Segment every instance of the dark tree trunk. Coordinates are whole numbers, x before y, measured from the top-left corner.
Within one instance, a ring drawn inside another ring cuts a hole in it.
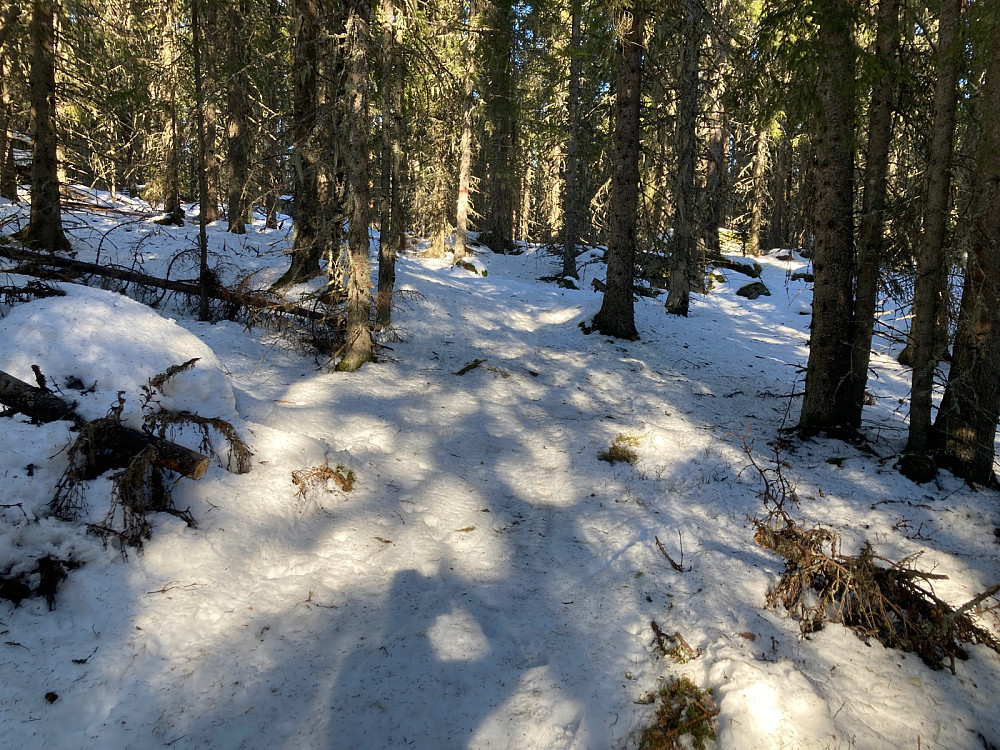
[[[581,188],[579,154],[580,85],[581,69],[581,0],[574,0],[571,5],[571,25],[570,56],[567,109],[568,130],[563,205],[564,226],[563,231],[563,276],[578,278],[576,262],[576,249],[581,233],[582,204],[583,200]]]
[[[892,132],[892,104],[895,87],[895,57],[899,36],[899,0],[881,0],[879,7],[875,54],[877,71],[872,87],[867,155],[864,173],[864,191],[858,243],[857,276],[855,286],[855,340],[852,356],[850,404],[853,410],[852,422],[860,425],[870,358],[879,280],[880,263],[884,252],[884,218],[887,190],[887,180]]]
[[[468,16],[468,59],[464,83],[464,94],[459,154],[459,186],[456,209],[456,225],[454,251],[454,258],[456,262],[463,259],[467,253],[472,161],[473,154],[476,65],[478,30],[473,28],[478,21],[478,4],[476,0],[470,0]]]
[[[228,108],[228,157],[226,163],[228,187],[227,216],[229,233],[244,235],[251,209],[247,193],[250,180],[250,117],[247,52],[249,43],[246,22],[248,7],[246,0],[233,0],[233,4],[227,9],[226,16],[228,31],[228,62],[229,68],[227,98]]]
[[[676,123],[677,177],[675,192],[675,203],[669,287],[666,309],[669,313],[686,317],[689,311],[692,280],[698,274],[697,251],[697,240],[699,224],[697,216],[697,189],[695,171],[698,155],[697,133],[699,100],[698,91],[699,59],[702,37],[701,4],[695,0],[686,0],[683,6],[681,53],[678,77],[678,98]]]
[[[784,248],[787,243],[787,225],[788,188],[791,169],[791,143],[787,130],[787,122],[780,122],[781,136],[776,146],[776,154],[772,186],[772,211],[769,223],[767,244],[768,248]]]
[[[105,264],[96,264],[20,249],[12,250],[0,245],[0,256],[30,264],[30,268],[19,271],[28,275],[37,275],[41,278],[50,278],[49,269],[62,269],[77,275],[94,275],[102,278],[115,279],[142,286],[176,292],[193,297],[201,297],[201,284],[173,279],[161,279],[132,270]],[[260,313],[289,314],[311,320],[324,320],[329,315],[321,309],[303,307],[267,298],[257,299],[219,285],[212,285],[209,289],[209,298],[223,302],[227,307],[239,310],[243,308]]]
[[[128,457],[135,456],[150,445],[155,449],[155,464],[195,480],[200,479],[205,473],[212,462],[209,457],[167,440],[123,425],[105,425],[99,432],[102,444],[90,446],[92,455],[99,455],[105,451]],[[41,423],[64,420],[71,421],[80,427],[86,423],[76,412],[74,405],[53,394],[24,382],[0,370],[0,402],[13,412],[28,415],[36,422]]]
[[[710,24],[708,37],[711,47],[711,55],[713,63],[708,90],[708,131],[707,135],[708,157],[706,163],[705,187],[703,202],[705,207],[703,229],[707,253],[711,256],[721,255],[720,230],[725,220],[726,191],[729,181],[727,161],[728,151],[728,140],[726,110],[726,81],[729,74],[729,45],[730,41],[729,0],[721,0],[717,5],[714,21]]]
[[[348,7],[347,34],[347,63],[349,110],[348,114],[350,159],[348,173],[350,196],[348,293],[345,349],[343,358],[337,363],[336,369],[340,371],[353,371],[375,358],[372,338],[369,245],[369,134],[369,81],[367,61],[370,53],[370,2],[366,0],[350,0]]]
[[[208,192],[208,173],[204,111],[205,100],[204,81],[202,76],[201,39],[201,0],[191,0],[191,21],[193,56],[193,68],[196,102],[196,121],[198,194],[200,205],[204,207]],[[199,254],[200,260],[199,283],[200,291],[199,320],[207,322],[210,318],[210,301],[212,280],[208,265],[207,230],[207,214],[202,209],[199,213]]]
[[[163,104],[166,108],[160,136],[162,155],[158,178],[158,190],[163,212],[169,217],[165,222],[180,226],[184,221],[184,212],[180,193],[182,140],[179,125],[178,102],[179,75],[178,70],[179,44],[177,38],[177,7],[172,0],[164,5],[160,35],[159,66],[161,79]]]
[[[951,163],[954,139],[957,87],[962,58],[962,9],[964,0],[943,0],[941,4],[938,39],[937,82],[935,92],[933,120],[927,166],[927,190],[923,228],[918,251],[914,298],[914,316],[911,335],[913,368],[907,453],[926,454],[931,446],[932,394],[935,368],[942,351],[939,329],[943,301],[941,292],[946,274],[945,244],[947,239],[950,202]]]
[[[278,113],[282,110],[281,98],[278,92],[279,81],[284,75],[284,70],[273,64],[269,69],[267,88],[265,95],[270,116],[264,129],[265,151],[264,198],[266,206],[265,228],[275,230],[278,226],[277,216],[284,182],[285,160],[285,147],[283,133],[284,116]],[[271,29],[268,34],[268,44],[270,49],[277,49],[282,42],[283,6],[276,0],[268,0],[268,16],[271,21]]]
[[[798,428],[806,434],[821,431],[854,430],[858,425],[853,422],[855,410],[850,407],[849,381],[853,340],[853,182],[854,160],[853,125],[855,58],[853,27],[847,0],[829,0],[824,13],[819,16],[821,54],[826,63],[819,71],[818,90],[820,109],[816,169],[815,227],[813,314],[804,398]]]
[[[402,125],[403,60],[400,51],[403,39],[402,17],[397,18],[397,13],[402,15],[402,9],[396,7],[394,0],[382,0],[384,30],[383,29],[382,154],[382,193],[383,207],[381,219],[378,264],[378,289],[376,303],[376,326],[383,327],[391,324],[391,303],[395,282],[395,266],[403,241],[402,202],[400,198],[400,168]]]
[[[12,43],[15,27],[19,20],[20,11],[18,3],[9,4],[0,18],[0,197],[16,202],[18,199],[16,166],[14,160],[13,145],[8,136],[11,125],[12,107],[10,77],[12,73]]]
[[[643,0],[633,0],[630,9],[619,17],[619,36],[616,42],[617,69],[615,87],[614,122],[614,154],[610,201],[609,236],[607,256],[607,281],[601,308],[593,322],[594,328],[603,334],[619,338],[634,340],[638,338],[634,317],[633,284],[635,269],[636,233],[639,175],[641,87],[642,81],[645,21],[648,11]]]
[[[515,172],[515,153],[517,145],[518,106],[516,73],[514,62],[514,10],[511,4],[493,0],[484,16],[490,30],[481,43],[484,77],[483,95],[485,115],[494,135],[485,141],[484,154],[486,163],[485,190],[485,203],[482,221],[486,243],[493,252],[507,254],[514,250],[514,225],[517,202],[518,176]]]
[[[70,244],[63,232],[57,161],[57,137],[55,125],[55,41],[54,24],[56,5],[52,0],[33,0],[30,30],[32,51],[30,79],[33,147],[32,180],[30,217],[24,241],[37,248],[55,252],[69,249]]]
[[[986,80],[982,95],[983,113],[977,165],[972,241],[962,298],[958,330],[946,389],[934,428],[934,436],[939,459],[957,475],[985,484],[994,482],[994,450],[1000,406],[1000,21],[995,16],[989,24]]]
[[[200,212],[204,212],[207,224],[220,220],[221,178],[221,170],[219,144],[221,139],[218,107],[216,97],[212,94],[219,87],[219,61],[213,52],[214,48],[223,49],[225,44],[220,42],[218,12],[220,3],[213,0],[204,9],[202,20],[202,38],[210,42],[202,48],[202,69],[206,92],[203,108],[205,142],[206,196],[200,200]]]
[[[298,30],[294,46],[292,128],[293,152],[292,156],[294,211],[294,235],[290,267],[274,285],[279,287],[303,282],[321,274],[320,262],[324,251],[320,228],[321,210],[319,191],[319,144],[315,142],[319,104],[319,68],[320,23],[316,0],[296,0],[295,6]]]
[[[761,126],[757,133],[755,148],[752,185],[751,213],[747,253],[752,256],[759,256],[762,251],[760,240],[764,205],[766,199],[765,174],[768,162],[768,132],[767,127]]]

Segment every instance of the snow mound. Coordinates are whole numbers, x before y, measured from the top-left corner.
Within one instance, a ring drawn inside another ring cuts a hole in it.
[[[163,409],[193,411],[203,415],[231,420],[236,417],[235,400],[231,385],[215,353],[197,337],[150,308],[124,296],[107,291],[70,284],[60,284],[65,296],[41,299],[14,307],[0,321],[0,369],[31,384],[36,383],[32,365],[38,365],[52,389],[77,402],[79,413],[88,420],[105,416],[121,391],[125,400],[123,422],[137,428],[142,424],[143,386],[148,387],[149,379],[176,365],[198,358],[196,366],[169,379],[155,398]]]

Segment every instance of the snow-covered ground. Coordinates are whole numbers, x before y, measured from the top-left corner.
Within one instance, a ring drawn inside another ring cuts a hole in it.
[[[773,466],[777,431],[797,418],[809,323],[809,285],[790,276],[807,262],[774,254],[760,259],[772,296],[749,301],[734,293],[748,278],[729,271],[709,296],[695,296],[690,319],[666,316],[661,299],[636,302],[640,341],[624,342],[581,331],[601,305],[588,283],[605,272],[592,254],[579,292],[537,280],[557,272],[561,261],[536,248],[519,256],[476,255],[479,274],[408,254],[398,266],[397,334],[376,362],[353,374],[330,373],[277,336],[233,322],[205,325],[167,299],[159,312],[109,291],[59,284],[68,295],[0,308],[0,369],[34,383],[33,363],[91,418],[104,415],[124,390],[126,420],[138,425],[148,378],[197,356],[196,367],[173,378],[156,398],[166,407],[229,420],[253,448],[253,470],[240,476],[215,464],[200,481],[179,480],[174,504],[194,514],[196,529],[172,515],[156,514],[152,538],[128,559],[84,530],[83,521],[103,518],[111,489],[106,475],[89,483],[87,517],[71,524],[47,517],[46,506],[67,461],[68,423],[33,426],[20,417],[0,419],[0,571],[15,575],[46,554],[85,563],[68,574],[51,612],[44,599],[0,603],[0,748],[633,748],[653,709],[641,700],[665,679],[683,674],[715,693],[719,748],[985,748],[1000,746],[998,656],[979,645],[952,675],[832,625],[804,640],[795,622],[763,605],[784,563],[754,543],[748,517],[761,513],[759,480],[742,449],[747,443],[762,466]],[[948,577],[935,590],[955,606],[1000,580],[998,494],[970,488],[946,474],[922,487],[900,477],[891,466],[905,436],[907,375],[880,340],[866,428],[876,455],[823,438],[778,449],[799,500],[794,517],[840,531],[847,553],[870,541],[888,559],[921,553],[921,566]],[[178,252],[195,248],[196,227],[168,228],[116,213],[67,214],[74,249],[82,260],[112,261],[162,276]],[[242,239],[210,227],[212,257],[227,279],[253,270],[262,286],[286,269],[289,228],[269,232],[257,225]],[[326,464],[355,472],[354,490],[312,487],[300,497],[291,472]],[[652,622],[701,652],[682,665],[657,655]],[[598,459],[619,436],[637,444],[635,466]],[[183,256],[171,266],[171,278],[194,276]],[[685,570],[677,573],[657,548],[656,539]],[[26,215],[26,208],[1,204],[2,216]],[[198,449],[194,432],[176,439]]]

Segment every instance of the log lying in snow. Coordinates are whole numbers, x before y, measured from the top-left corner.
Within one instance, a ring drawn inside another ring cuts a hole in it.
[[[100,448],[127,457],[134,456],[151,445],[156,451],[155,464],[195,480],[200,479],[205,473],[211,461],[209,457],[167,440],[121,425],[109,425],[103,432],[105,438]],[[86,422],[77,413],[74,405],[53,394],[24,382],[0,370],[0,404],[7,406],[10,411],[27,415],[42,423],[67,419],[81,428]]]
[[[201,293],[201,287],[197,281],[184,281],[158,278],[140,272],[118,267],[107,266],[61,257],[53,254],[36,252],[30,250],[0,245],[0,256],[12,260],[35,264],[41,267],[62,269],[66,271],[99,276],[198,297]],[[275,312],[289,314],[313,320],[324,320],[328,315],[322,311],[282,302],[262,302],[258,304],[237,295],[225,287],[219,286],[209,290],[208,297],[225,302],[234,302],[264,312]],[[18,272],[28,275],[39,275],[28,269],[19,269]]]
[[[53,394],[28,384],[0,370],[0,404],[4,404],[13,412],[26,414],[39,422],[44,423],[61,420],[69,420],[82,427],[83,421],[75,412],[75,407]]]

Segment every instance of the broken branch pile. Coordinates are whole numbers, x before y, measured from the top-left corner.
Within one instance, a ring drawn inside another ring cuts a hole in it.
[[[956,610],[935,595],[931,581],[948,578],[915,568],[916,555],[894,562],[878,556],[867,544],[856,557],[841,554],[839,534],[823,528],[802,529],[791,522],[779,529],[755,519],[757,544],[777,553],[786,560],[786,568],[778,584],[768,593],[767,602],[772,608],[780,604],[800,622],[800,631],[805,635],[821,629],[826,622],[842,623],[864,640],[875,638],[885,646],[915,653],[930,667],[941,670],[945,663],[955,673],[955,659],[968,659],[968,653],[962,644],[981,643],[1000,654],[1000,640],[973,620],[969,613],[983,601],[1000,591],[999,583]]]

